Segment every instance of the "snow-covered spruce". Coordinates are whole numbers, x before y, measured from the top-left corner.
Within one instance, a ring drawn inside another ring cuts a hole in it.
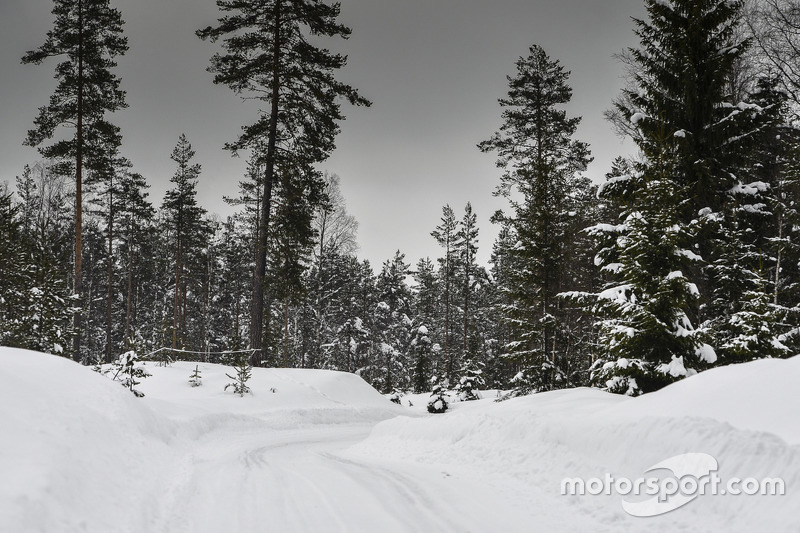
[[[434,376],[431,380],[433,386],[430,398],[427,405],[428,412],[436,414],[444,413],[448,408],[448,403],[446,398],[446,394],[449,383],[448,379],[445,376],[439,377]]]
[[[461,378],[454,388],[454,391],[460,401],[468,401],[481,399],[479,390],[484,388],[485,381],[482,375],[483,373],[484,363],[471,359],[465,362],[461,370]]]
[[[144,393],[134,388],[141,383],[139,380],[152,376],[147,370],[141,366],[137,366],[139,359],[135,351],[128,351],[120,356],[117,361],[113,364],[114,374],[113,379],[119,379],[122,385],[127,388],[137,397],[143,397]]]

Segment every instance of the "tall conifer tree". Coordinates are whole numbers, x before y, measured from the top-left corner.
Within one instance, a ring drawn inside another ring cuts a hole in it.
[[[238,139],[226,146],[234,152],[266,145],[263,155],[263,188],[258,240],[256,248],[251,320],[250,347],[260,351],[264,343],[265,279],[267,267],[268,232],[276,170],[304,172],[315,163],[325,160],[334,148],[334,139],[342,119],[339,101],[342,97],[354,105],[370,105],[354,88],[335,80],[334,73],[345,65],[346,57],[315,45],[318,37],[348,37],[352,30],[337,22],[341,5],[309,0],[217,0],[217,5],[224,14],[215,28],[210,26],[197,32],[200,39],[222,40],[225,53],[212,56],[210,71],[215,74],[214,82],[227,85],[239,95],[263,100],[270,107],[255,122],[246,126]]]
[[[575,187],[575,182],[591,160],[588,145],[573,138],[581,118],[568,118],[563,108],[571,99],[572,91],[567,82],[569,75],[559,61],[551,59],[541,47],[535,45],[516,62],[517,76],[508,77],[509,88],[508,97],[500,99],[503,122],[501,129],[478,147],[485,152],[495,151],[498,155],[497,166],[505,170],[495,194],[506,198],[511,205],[511,213],[495,217],[511,227],[518,243],[506,251],[511,268],[506,270],[506,288],[510,300],[503,310],[512,327],[507,349],[522,367],[520,389],[526,391],[553,388],[559,379],[556,360],[563,347],[558,334],[560,317],[557,296],[561,291],[561,270],[570,266],[570,258],[565,257],[564,245],[569,219],[569,196]]]
[[[50,57],[60,58],[61,62],[56,67],[57,86],[47,105],[40,108],[32,129],[28,133],[25,144],[38,147],[44,157],[63,161],[61,173],[74,174],[76,185],[75,210],[75,236],[73,293],[80,298],[82,283],[82,199],[84,170],[90,169],[88,164],[104,149],[102,131],[109,127],[105,114],[126,107],[125,94],[120,88],[120,79],[111,71],[116,65],[115,58],[128,50],[127,40],[122,34],[123,22],[119,11],[110,7],[108,0],[54,0],[53,14],[55,18],[53,29],[48,32],[44,44],[37,49],[26,53],[22,59],[23,63],[40,64]],[[81,315],[77,310],[74,319],[73,356],[81,359]],[[74,134],[46,146],[41,145],[55,136],[58,129],[63,128],[74,128]]]

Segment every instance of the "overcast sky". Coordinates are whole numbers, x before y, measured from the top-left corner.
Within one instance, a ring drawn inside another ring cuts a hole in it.
[[[506,76],[515,74],[514,62],[535,42],[572,72],[573,101],[568,112],[584,118],[577,138],[590,143],[595,160],[587,174],[600,180],[614,158],[633,149],[616,137],[601,115],[622,85],[622,68],[611,56],[636,42],[630,16],[643,17],[642,0],[342,0],[342,22],[354,29],[351,38],[342,45],[350,60],[339,76],[374,102],[371,108],[346,109],[335,153],[321,168],[340,175],[349,211],[359,220],[360,257],[368,259],[376,269],[399,248],[413,265],[422,256],[438,257],[439,250],[430,233],[438,223],[442,205],[449,203],[460,217],[467,201],[471,201],[481,227],[479,260],[487,261],[496,232],[488,217],[505,202],[491,196],[502,172],[494,166],[494,155],[479,153],[475,144],[489,137],[500,125],[499,99],[507,92]],[[234,139],[242,125],[254,120],[258,105],[240,100],[226,87],[214,85],[205,67],[218,46],[195,38],[194,30],[214,23],[218,14],[214,0],[110,0],[122,13],[131,51],[119,60],[118,72],[130,108],[112,116],[124,134],[123,152],[151,184],[151,200],[158,206],[174,170],[169,155],[182,131],[186,133],[203,168],[198,197],[207,210],[225,216],[232,213],[220,197],[235,194],[246,163],[221,149],[224,142]],[[25,164],[38,160],[37,151],[21,144],[40,106],[45,105],[55,86],[53,61],[37,66],[19,64],[22,54],[40,45],[53,22],[51,0],[0,0],[0,181],[13,182]]]

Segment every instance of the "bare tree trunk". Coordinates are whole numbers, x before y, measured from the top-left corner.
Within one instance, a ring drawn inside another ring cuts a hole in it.
[[[132,266],[133,248],[132,239],[131,239],[128,246],[127,269],[127,285],[126,308],[125,342],[126,348],[130,348],[131,344],[131,324],[132,308],[133,286]]]
[[[283,365],[281,366],[288,367],[289,365],[289,347],[288,349],[289,341],[289,297],[287,296],[284,302],[284,331],[283,354]]]
[[[78,26],[79,30],[78,41],[77,114],[76,137],[76,182],[75,215],[75,269],[73,283],[73,292],[75,299],[75,311],[73,315],[73,357],[75,361],[80,361],[82,327],[81,304],[80,300],[82,287],[82,179],[83,157],[83,93],[84,75],[83,52],[83,0],[78,0]]]
[[[112,350],[112,319],[113,297],[113,221],[114,217],[113,206],[113,170],[110,179],[108,197],[109,195],[108,230],[108,241],[107,288],[106,332],[106,344],[105,348],[106,362],[111,362]]]
[[[263,359],[264,333],[263,329],[264,315],[264,301],[266,266],[266,259],[273,179],[274,175],[278,115],[279,111],[280,67],[280,43],[281,1],[277,0],[274,9],[275,14],[273,51],[272,62],[273,71],[271,105],[266,162],[266,168],[264,178],[264,190],[259,233],[258,237],[251,317],[250,348],[256,351],[253,358]]]
[[[176,232],[177,239],[175,269],[175,280],[173,306],[173,315],[172,348],[177,350],[178,344],[178,331],[179,323],[178,318],[180,306],[181,264],[181,246],[182,246],[180,233],[181,217],[179,211],[178,222]]]
[[[783,248],[782,244],[779,244],[776,261],[774,285],[773,304],[777,306],[778,305],[779,287],[780,275],[781,261],[781,257]],[[782,241],[782,212],[780,212],[778,218],[778,242]]]

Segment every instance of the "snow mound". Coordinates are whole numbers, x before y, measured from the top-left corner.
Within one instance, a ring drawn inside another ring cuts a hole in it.
[[[590,526],[596,531],[665,531],[684,530],[713,531],[798,531],[795,511],[800,505],[800,419],[797,415],[797,384],[800,379],[800,356],[787,360],[764,360],[710,370],[639,398],[618,396],[591,389],[577,389],[544,393],[499,403],[469,402],[455,412],[415,419],[402,417],[377,424],[369,438],[350,449],[352,455],[427,464],[451,471],[458,469],[477,475],[542,516],[560,516],[564,530]],[[605,473],[634,480],[642,477],[650,466],[684,453],[706,453],[718,460],[721,479],[778,477],[784,479],[787,493],[783,496],[701,495],[698,500],[667,514],[646,519],[629,516],[623,511],[620,494],[572,496],[560,494],[564,478],[603,478]]]
[[[81,365],[60,357],[23,350],[0,348],[0,448],[0,468],[3,478],[0,488],[0,531],[18,532],[76,531],[85,529],[85,520],[91,520],[95,531],[116,531],[120,522],[136,523],[143,511],[155,504],[159,468],[173,456],[167,445],[174,433],[169,423],[157,416],[121,386]]]
[[[153,376],[142,381],[138,388],[146,394],[144,400],[161,413],[174,420],[198,422],[189,426],[190,430],[218,429],[220,424],[229,425],[258,423],[273,429],[286,429],[309,425],[363,422],[384,420],[403,413],[402,409],[389,401],[359,377],[353,374],[324,370],[253,368],[251,378],[247,383],[252,392],[241,397],[232,392],[233,388],[225,389],[225,385],[234,381],[228,376],[236,376],[233,368],[221,365],[205,363],[176,362],[164,368],[150,363],[146,367]],[[196,367],[200,370],[202,386],[192,388],[187,380]]]
[[[285,429],[326,428],[372,424],[403,412],[354,374],[316,370],[254,369],[249,385],[254,393],[241,397],[223,389],[235,372],[228,366],[179,362],[164,368],[148,362],[147,369],[152,375],[136,387],[146,395],[138,399],[117,382],[65,358],[22,350],[0,347],[0,473],[0,532],[141,532],[162,530],[159,525],[176,510],[170,489],[179,479],[190,478],[199,444],[248,438],[261,442],[281,439]],[[192,387],[187,380],[197,365],[201,373],[202,386]],[[220,508],[222,514],[236,510]]]

